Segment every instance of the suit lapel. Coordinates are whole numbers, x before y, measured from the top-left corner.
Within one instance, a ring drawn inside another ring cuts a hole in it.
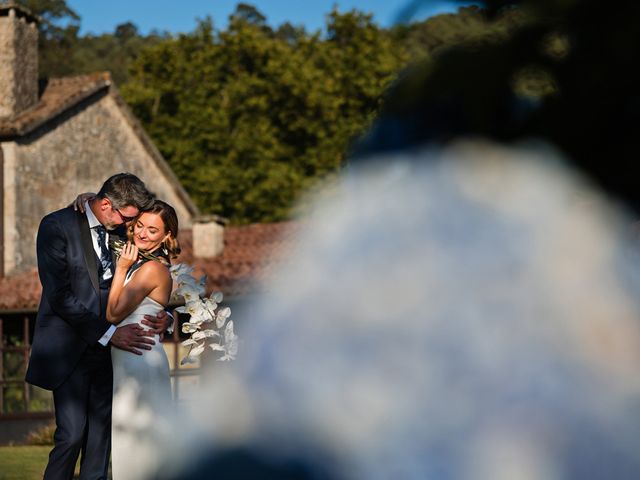
[[[78,219],[80,234],[80,238],[85,260],[91,281],[92,285],[99,295],[99,282],[97,265],[89,226],[87,218],[84,213],[78,212],[77,219]]]

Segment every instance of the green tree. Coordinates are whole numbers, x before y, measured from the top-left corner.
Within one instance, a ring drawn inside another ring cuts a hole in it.
[[[128,78],[129,64],[145,46],[151,45],[162,39],[167,38],[167,34],[154,33],[146,36],[140,35],[136,26],[130,21],[117,26],[112,34],[78,36],[81,20],[77,13],[67,5],[66,0],[16,0],[39,18],[39,71],[42,78],[66,76],[109,70],[117,83],[124,83]]]
[[[142,37],[132,22],[122,23],[110,34],[78,36],[79,18],[62,0],[22,0],[25,5],[48,20],[41,26],[41,76],[59,76],[110,70],[122,93],[202,211],[219,214],[239,223],[285,219],[302,192],[343,168],[352,142],[368,130],[384,104],[383,94],[409,63],[417,65],[405,78],[425,87],[414,93],[394,95],[386,108],[401,115],[422,102],[431,104],[433,97],[457,105],[461,113],[443,117],[436,111],[431,121],[444,133],[449,129],[448,120],[471,122],[480,129],[499,120],[505,108],[495,106],[506,87],[528,101],[553,96],[558,83],[545,72],[539,57],[535,62],[512,49],[502,64],[492,56],[522,36],[539,24],[536,15],[505,1],[492,1],[488,10],[470,7],[415,23],[382,30],[370,16],[355,10],[341,13],[336,8],[328,14],[325,31],[312,33],[288,23],[272,28],[263,14],[252,5],[239,3],[225,30],[215,30],[210,17],[199,22],[191,33],[174,36],[156,33]],[[562,52],[566,47],[563,35],[547,36],[545,49]],[[520,68],[505,70],[517,62]],[[417,129],[432,129],[432,123]],[[498,88],[495,78],[505,83]],[[438,108],[448,112],[449,104]]]
[[[155,35],[141,36],[138,32],[136,25],[130,22],[117,25],[112,34],[107,33],[99,35],[89,35],[78,37],[73,49],[69,54],[67,65],[71,74],[84,73],[99,71],[110,71],[117,84],[124,84],[129,78],[129,66],[143,48],[154,44],[169,36],[161,36]],[[53,61],[59,63],[59,59],[53,59]],[[56,76],[60,75],[56,71]]]
[[[165,41],[143,51],[132,67],[132,79],[121,90],[202,211],[220,214],[238,223],[285,219],[302,191],[343,165],[350,141],[366,129],[379,106],[382,93],[404,62],[403,54],[395,46],[389,33],[375,25],[370,17],[357,12],[342,14],[335,11],[328,17],[327,39],[287,27],[273,31],[259,12],[241,5],[231,17],[227,30],[215,32],[210,20],[202,21],[194,33]]]

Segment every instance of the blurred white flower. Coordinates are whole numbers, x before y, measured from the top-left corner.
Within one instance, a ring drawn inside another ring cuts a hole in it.
[[[252,320],[243,324],[243,353],[230,368],[214,370],[193,424],[210,430],[211,449],[250,448],[272,457],[294,458],[329,469],[326,478],[358,479],[535,480],[600,478],[635,479],[640,471],[640,432],[636,424],[640,410],[640,299],[640,270],[625,235],[630,220],[620,208],[565,166],[559,157],[543,147],[508,148],[476,141],[436,149],[416,150],[369,159],[364,170],[355,165],[311,214],[286,262],[266,282],[269,290],[246,307]],[[223,354],[222,359],[232,358],[238,345],[231,322],[225,322],[222,342],[208,347]]]

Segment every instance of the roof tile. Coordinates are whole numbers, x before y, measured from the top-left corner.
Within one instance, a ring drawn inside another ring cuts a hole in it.
[[[69,108],[111,84],[110,74],[106,72],[100,72],[87,75],[50,79],[39,100],[35,105],[12,118],[0,119],[0,137],[12,137],[26,134],[60,114]]]

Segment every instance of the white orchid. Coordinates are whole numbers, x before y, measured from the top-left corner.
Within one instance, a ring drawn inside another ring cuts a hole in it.
[[[196,363],[198,358],[188,355],[181,360],[181,365],[190,364]]]
[[[217,303],[210,298],[206,298],[202,300],[206,308],[209,312],[211,316],[212,321],[215,317],[215,311],[218,307],[218,303]]]
[[[171,266],[171,274],[178,287],[172,294],[172,301],[184,300],[184,306],[178,307],[176,311],[190,316],[190,320],[182,325],[182,333],[190,334],[190,338],[182,342],[182,346],[189,347],[188,355],[182,359],[181,364],[195,363],[198,357],[208,345],[213,351],[223,352],[223,356],[217,360],[224,361],[233,360],[237,353],[238,341],[233,329],[233,322],[228,320],[231,314],[231,308],[225,307],[216,312],[223,299],[223,292],[215,292],[205,298],[206,275],[197,280],[192,275],[194,269],[183,264]],[[214,327],[202,329],[204,324],[209,324],[215,320]],[[218,339],[218,342],[207,345],[209,339]]]
[[[205,337],[206,339],[204,332],[202,331],[197,331],[192,334],[192,339],[197,342],[203,340]]]
[[[180,286],[175,290],[174,295],[179,298],[180,297],[184,298],[186,302],[199,300],[200,296],[200,289],[197,285],[193,284],[184,284]]]
[[[215,292],[213,292],[210,297],[211,300],[216,303],[221,303],[223,299],[223,293],[219,291]]]
[[[208,330],[203,330],[195,332],[192,335],[192,340],[197,341],[203,340],[206,338],[221,337],[220,333],[215,331],[211,329],[206,329]]]
[[[197,331],[198,330],[198,326],[189,322],[185,322],[182,326],[182,332],[185,333],[192,333]]]
[[[212,312],[199,300],[189,299],[190,300],[184,299],[188,301],[184,306],[176,308],[176,311],[180,313],[185,313],[191,315],[190,323],[201,324],[201,323],[211,321],[213,318]]]
[[[190,352],[189,351],[189,356],[198,356],[204,351],[205,347],[204,342],[200,344],[199,344],[192,348]]]
[[[174,277],[178,287],[186,286],[184,285],[196,286],[196,280],[190,274],[186,274],[182,273]]]
[[[225,355],[219,360],[224,361],[231,360],[235,359],[238,349],[238,338],[234,331],[234,326],[233,321],[229,321],[226,325],[224,332],[224,337]]]
[[[216,343],[208,345],[214,351],[220,351],[225,354],[218,360],[223,361],[227,361],[234,360],[236,356],[238,348],[238,337],[235,335],[233,321],[228,321],[224,329],[223,338],[223,343],[218,344]]]
[[[173,278],[176,278],[182,275],[186,275],[190,276],[191,274],[194,270],[194,268],[182,263],[174,265],[173,264],[170,268],[170,272]]]
[[[224,308],[218,312],[215,318],[216,322],[216,326],[218,329],[222,328],[229,317],[231,313],[230,307],[226,307]]]

